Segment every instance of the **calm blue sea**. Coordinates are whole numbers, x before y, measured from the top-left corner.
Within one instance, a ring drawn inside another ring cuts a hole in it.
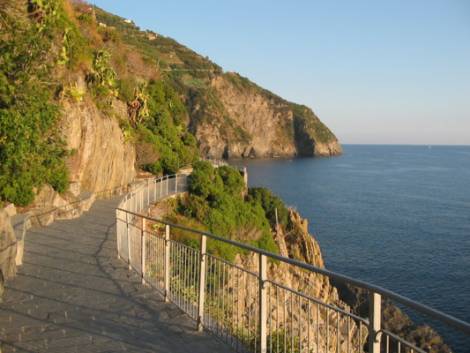
[[[283,198],[286,203],[298,209],[310,221],[310,230],[318,239],[328,268],[387,288],[470,322],[470,147],[345,145],[343,156],[333,158],[278,160],[248,160],[233,162],[248,167],[250,186],[267,186]],[[462,336],[438,327],[456,352],[470,352],[470,340],[465,340]]]

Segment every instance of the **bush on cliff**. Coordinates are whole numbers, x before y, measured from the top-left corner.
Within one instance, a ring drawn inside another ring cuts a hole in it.
[[[177,173],[178,169],[191,163],[197,160],[199,154],[198,152],[196,140],[193,135],[189,133],[184,125],[187,113],[185,108],[179,97],[173,89],[163,80],[151,81],[147,88],[148,99],[149,116],[143,123],[143,127],[151,137],[147,137],[153,144],[159,156],[159,160],[154,163],[144,166],[144,169],[155,174],[159,174],[162,172],[166,174],[172,174]]]
[[[206,226],[208,230],[217,235],[240,241],[247,242],[257,247],[273,252],[279,252],[272,236],[268,220],[260,202],[246,197],[243,178],[239,171],[231,167],[226,166],[215,169],[209,162],[201,161],[194,164],[194,169],[188,180],[189,195],[180,201],[178,212],[186,217],[195,219]],[[231,261],[239,250],[219,242],[209,242],[209,250]]]
[[[259,203],[265,212],[266,217],[268,218],[270,223],[273,228],[276,224],[276,210],[277,208],[278,220],[279,224],[287,229],[289,222],[289,213],[287,208],[282,200],[271,192],[269,189],[260,187],[258,188],[249,188],[249,199],[255,203]]]

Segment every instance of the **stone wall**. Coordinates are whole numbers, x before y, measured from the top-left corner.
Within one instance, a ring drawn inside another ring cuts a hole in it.
[[[7,206],[7,207],[0,209],[0,302],[4,288],[4,281],[13,277],[16,275],[17,239],[12,224],[12,218],[16,213],[15,208],[11,205]]]

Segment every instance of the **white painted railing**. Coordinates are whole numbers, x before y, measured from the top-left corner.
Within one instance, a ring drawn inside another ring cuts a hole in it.
[[[146,215],[150,206],[159,200],[187,191],[188,175],[174,175],[144,181],[122,199],[116,211],[117,243],[118,256],[129,264],[129,269],[136,271],[141,277],[143,282],[161,292],[166,300],[174,303],[196,321],[198,330],[206,329],[232,346],[237,352],[316,353],[345,352],[428,353],[395,334],[383,329],[381,322],[382,312],[381,305],[383,296],[440,322],[448,327],[453,328],[470,338],[470,324],[440,312],[380,287],[317,267],[211,234],[153,218]],[[345,283],[365,289],[369,292],[369,318],[359,317],[346,310],[324,302],[305,291],[299,291],[268,277],[268,267],[274,263],[284,263],[300,273],[314,273]],[[225,243],[252,257],[257,263],[254,270],[232,263],[207,252],[207,241]],[[193,235],[199,246],[189,246],[174,239],[171,234],[182,232]]]

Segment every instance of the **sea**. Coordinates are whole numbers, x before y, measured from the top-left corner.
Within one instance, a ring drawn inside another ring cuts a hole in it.
[[[247,167],[250,186],[268,187],[289,205],[297,209],[309,222],[309,229],[319,242],[328,269],[381,286],[470,323],[470,146],[410,146],[388,145],[343,145],[344,155],[331,158],[310,158],[230,161],[231,164]],[[406,311],[417,321],[431,323],[456,353],[470,353],[470,340],[454,330],[411,311]]]

